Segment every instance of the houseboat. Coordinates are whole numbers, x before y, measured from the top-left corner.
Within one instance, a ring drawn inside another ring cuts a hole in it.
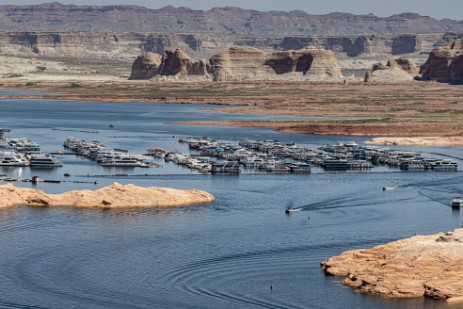
[[[426,165],[424,161],[422,160],[416,159],[413,159],[409,160],[405,160],[400,163],[400,168],[401,170],[414,171],[423,171],[426,169]]]
[[[48,155],[40,154],[36,155],[33,155],[29,156],[29,163],[31,168],[54,168],[61,167],[63,166],[61,162],[52,156]]]
[[[326,170],[345,171],[350,169],[352,165],[353,164],[349,161],[344,159],[327,159],[329,160],[324,160],[322,164],[321,164],[324,169]]]
[[[226,161],[222,162],[214,162],[212,165],[211,173],[214,174],[239,174],[240,172],[240,167],[238,162],[234,161]]]

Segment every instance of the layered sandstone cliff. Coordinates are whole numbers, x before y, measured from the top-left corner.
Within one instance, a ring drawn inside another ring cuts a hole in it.
[[[337,63],[335,54],[331,51],[324,50],[311,47],[299,50],[293,50],[278,52],[266,52],[250,47],[232,47],[227,50],[212,57],[208,60],[203,59],[195,60],[189,57],[186,53],[179,49],[172,52],[167,50],[161,58],[150,55],[138,57],[133,64],[131,79],[169,78],[184,79],[208,79],[216,81],[273,80],[288,80],[329,81],[338,81],[344,78]]]
[[[463,83],[463,39],[460,38],[451,42],[446,46],[437,48],[433,50],[425,64],[421,67],[421,71],[423,79],[434,80],[441,82],[450,82]]]
[[[383,63],[375,64],[372,69],[366,72],[364,80],[366,82],[389,82],[412,81],[419,73],[418,66],[410,59],[401,57],[399,58],[395,58],[389,59],[385,66]]]
[[[167,188],[153,187],[139,187],[132,185],[122,185],[114,182],[114,184],[94,191],[88,190],[71,191],[61,194],[54,195],[45,193],[41,190],[25,188],[18,188],[11,184],[0,186],[0,208],[16,206],[48,206],[91,207],[113,208],[132,207],[165,207],[189,205],[212,202],[216,199],[210,194],[204,191],[194,190],[179,190]]]
[[[269,37],[248,35],[219,35],[211,33],[197,33],[191,34],[179,33],[105,32],[70,32],[48,31],[0,31],[0,54],[24,57],[42,57],[62,59],[82,59],[105,60],[131,62],[134,58],[143,53],[152,53],[161,54],[166,50],[174,50],[179,47],[189,55],[198,58],[208,58],[221,52],[232,46],[251,46],[265,51],[278,50],[297,50],[309,46],[330,50],[343,57],[384,57],[408,54],[416,54],[429,53],[437,46],[444,46],[457,35],[452,34],[397,34],[343,35],[318,35],[296,36],[286,35]]]
[[[417,236],[369,249],[348,251],[322,262],[322,269],[329,275],[345,277],[343,284],[364,292],[389,297],[419,297],[423,296],[451,301],[463,301],[463,229],[457,229],[453,232],[443,233],[427,236]]]
[[[94,31],[105,32],[109,31],[134,32],[197,33],[232,34],[245,34],[261,36],[275,36],[319,34],[356,34],[389,33],[434,33],[450,31],[463,31],[463,25],[457,21],[448,19],[438,20],[431,17],[410,13],[397,14],[387,17],[379,17],[372,14],[356,15],[345,13],[332,13],[324,15],[309,14],[303,11],[295,10],[289,12],[277,11],[271,11],[265,12],[234,7],[220,7],[205,11],[181,7],[177,8],[169,6],[157,10],[133,5],[89,6],[65,5],[54,2],[37,5],[15,6],[0,6],[0,25],[3,30],[25,30]]]

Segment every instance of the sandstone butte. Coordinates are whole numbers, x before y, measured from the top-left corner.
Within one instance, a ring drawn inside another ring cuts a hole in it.
[[[113,183],[112,185],[96,190],[79,190],[71,191],[60,194],[48,194],[39,189],[23,188],[18,188],[11,184],[0,186],[0,208],[19,206],[60,206],[90,208],[90,207],[113,208],[136,207],[146,208],[149,207],[169,207],[208,203],[214,201],[215,197],[205,191],[193,190],[180,190],[168,188],[152,187],[140,187],[133,185],[122,185],[118,183]]]
[[[416,236],[369,249],[348,251],[324,261],[321,264],[322,269],[329,275],[345,277],[343,284],[363,292],[382,296],[399,298],[408,297],[427,297],[444,300],[448,302],[463,302],[463,229],[456,229],[455,231],[427,236]]]
[[[213,56],[209,59],[191,59],[181,48],[174,51],[166,50],[163,55],[148,53],[138,57],[133,64],[130,80],[161,79],[199,81],[239,81],[276,80],[299,81],[340,81],[344,79],[334,52],[309,46],[299,50],[294,50],[267,52],[251,47],[235,46],[229,48],[223,52]]]

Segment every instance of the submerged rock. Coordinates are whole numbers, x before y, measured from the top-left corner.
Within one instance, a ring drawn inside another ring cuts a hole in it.
[[[118,208],[125,207],[165,207],[180,206],[204,203],[208,203],[214,201],[215,197],[205,191],[195,190],[180,190],[168,188],[152,187],[140,187],[133,185],[123,185],[116,183],[98,190],[81,190],[71,191],[60,194],[48,194],[39,189],[19,188],[10,183],[0,187],[0,208],[16,206],[54,206],[87,207]]]
[[[369,249],[348,251],[322,262],[321,267],[328,275],[341,276],[345,277],[343,284],[364,292],[389,297],[416,297],[425,296],[430,298],[447,300],[453,302],[463,300],[463,287],[461,283],[463,279],[463,229],[457,229],[453,232],[443,233],[427,236],[417,236]]]

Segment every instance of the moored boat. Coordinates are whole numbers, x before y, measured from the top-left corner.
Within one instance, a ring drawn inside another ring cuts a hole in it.
[[[29,163],[31,168],[54,168],[61,167],[63,166],[61,162],[52,156],[48,155],[40,154],[36,155],[33,155],[29,156]]]

